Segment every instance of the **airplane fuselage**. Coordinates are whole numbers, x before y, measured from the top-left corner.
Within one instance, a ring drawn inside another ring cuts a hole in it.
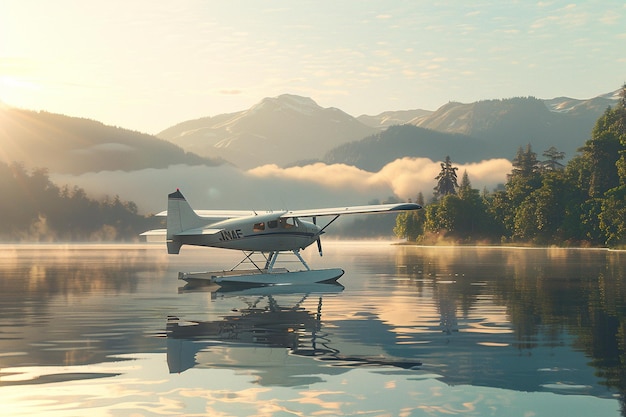
[[[188,234],[182,233],[174,236],[173,240],[182,244],[249,251],[259,251],[263,252],[276,251],[289,251],[303,249],[315,242],[321,229],[315,224],[295,218],[281,218],[282,212],[229,219],[216,222],[208,222],[203,227],[204,232],[200,234]]]

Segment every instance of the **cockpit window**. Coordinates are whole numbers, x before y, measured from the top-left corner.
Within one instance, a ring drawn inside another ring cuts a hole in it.
[[[255,223],[253,226],[253,231],[256,232],[260,232],[265,230],[265,223],[263,222],[259,222],[261,223]]]
[[[283,228],[287,229],[292,228],[296,226],[295,218],[281,218],[280,221],[280,227]]]
[[[276,220],[270,220],[272,221],[268,221],[268,227],[271,228],[276,228],[278,224],[278,221]]]

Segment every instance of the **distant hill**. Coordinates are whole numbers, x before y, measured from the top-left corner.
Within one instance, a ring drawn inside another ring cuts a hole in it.
[[[591,131],[597,119],[609,106],[617,104],[617,97],[612,93],[587,100],[579,100],[567,98],[558,98],[550,100],[542,100],[531,97],[481,101],[469,104],[455,103],[448,103],[426,117],[419,117],[409,122],[413,125],[441,132],[458,133],[483,139],[497,148],[510,150],[508,158],[512,158],[517,148],[531,142],[536,152],[540,153],[552,146],[566,153],[566,159],[570,159],[590,136]]]
[[[390,127],[384,131],[368,137],[361,140],[338,146],[327,153],[321,161],[329,164],[336,163],[349,164],[368,171],[375,172],[379,170],[388,163],[403,157],[423,157],[441,161],[448,154],[454,162],[463,163],[483,160],[489,157],[503,157],[503,149],[496,149],[484,140],[465,135],[439,132],[411,125],[399,125]]]
[[[309,98],[286,94],[275,98],[266,98],[248,110],[183,122],[161,132],[156,136],[172,142],[187,150],[204,156],[221,157],[242,168],[249,168],[269,163],[273,163],[284,166],[297,160],[314,160],[320,158],[329,150],[338,145],[363,138],[376,132],[378,129],[364,124],[337,108],[322,108]]]
[[[593,125],[598,118],[609,106],[614,107],[620,98],[619,95],[620,89],[616,91],[590,99],[584,100],[574,99],[566,97],[561,97],[548,100],[543,100],[547,107],[554,112],[566,114],[583,120]]]
[[[387,111],[374,116],[366,115],[357,116],[357,119],[364,124],[378,129],[383,130],[391,126],[406,124],[414,120],[427,117],[433,113],[433,111],[425,110],[421,110],[416,110]]]
[[[530,143],[538,155],[552,146],[566,153],[566,160],[572,158],[589,137],[597,119],[607,108],[617,103],[616,92],[588,100],[579,100],[568,98],[558,98],[550,100],[540,100],[532,97],[482,101],[468,104],[450,102],[434,112],[416,111],[422,113],[402,126],[396,125],[361,140],[341,145],[329,151],[322,159],[325,163],[340,163],[351,164],[363,169],[378,170],[386,164],[402,156],[425,157],[439,161],[448,154],[454,162],[464,163],[493,158],[513,158],[518,148]],[[371,118],[370,122],[388,120],[400,121],[412,112],[386,112]]]
[[[36,112],[1,106],[0,111],[0,160],[7,163],[20,162],[29,168],[46,168],[55,173],[77,174],[107,170],[117,170],[128,171],[149,168],[160,168],[175,164],[204,165],[218,165],[224,161],[202,157],[189,153],[171,143],[153,136],[116,127],[107,126],[99,122],[44,112]]]

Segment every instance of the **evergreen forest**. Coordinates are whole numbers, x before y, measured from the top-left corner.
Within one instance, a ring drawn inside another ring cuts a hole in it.
[[[446,243],[465,244],[516,244],[622,248],[626,246],[626,83],[621,90],[621,98],[616,106],[607,108],[596,122],[589,139],[565,166],[561,163],[565,155],[553,146],[538,156],[530,144],[519,148],[513,162],[513,168],[502,188],[491,191],[474,189],[466,172],[458,183],[457,170],[448,156],[441,165],[441,170],[435,178],[434,197],[428,204],[424,203],[423,193],[418,194],[416,201],[424,206],[424,210],[398,214],[394,234],[409,241],[426,244]]]
[[[78,187],[71,188],[67,186],[59,187],[50,181],[47,170],[42,168],[29,171],[20,163],[7,164],[0,162],[0,236],[1,241],[20,242],[95,241],[138,241],[138,234],[153,226],[154,219],[139,215],[135,203],[122,201],[117,197],[105,197],[99,201],[89,198],[84,190]]]

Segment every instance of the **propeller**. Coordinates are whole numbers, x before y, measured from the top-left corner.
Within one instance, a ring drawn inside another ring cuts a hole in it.
[[[322,246],[321,244],[321,240],[319,236],[318,235],[317,244],[320,257],[321,256],[323,256]]]
[[[317,238],[317,243],[318,251],[321,258],[323,255],[321,240],[320,236],[323,231],[320,231]],[[317,225],[316,221],[316,217],[313,217],[312,219],[314,224]]]

